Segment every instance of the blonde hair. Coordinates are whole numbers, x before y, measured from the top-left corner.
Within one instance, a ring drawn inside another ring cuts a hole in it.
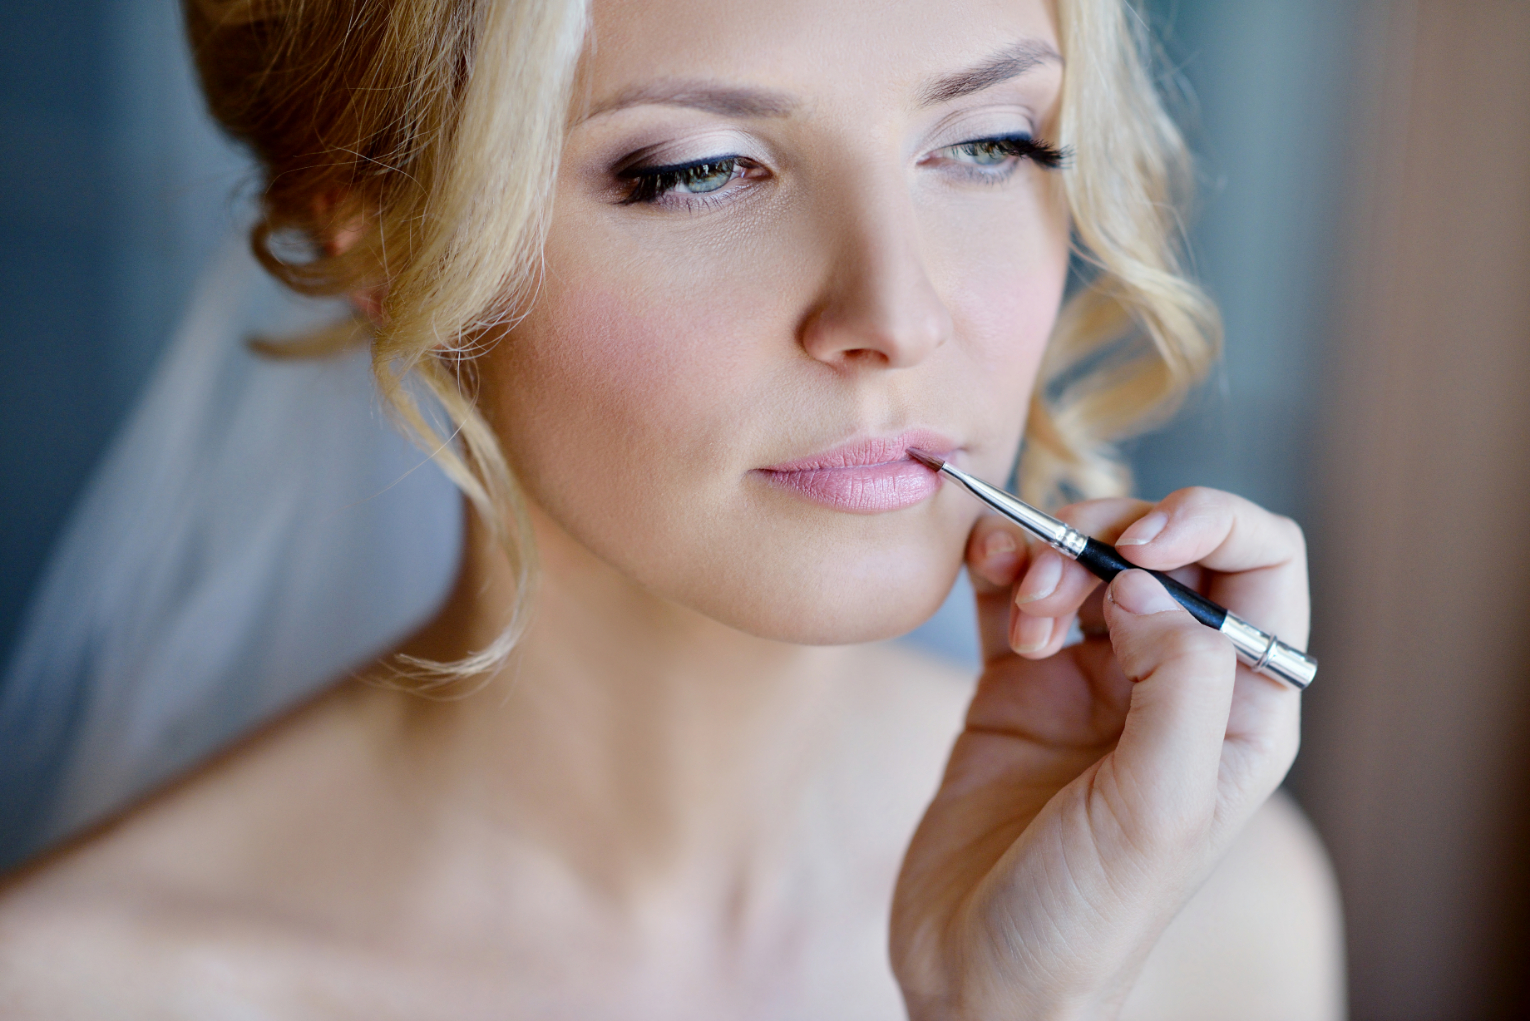
[[[480,337],[525,312],[535,289],[551,194],[587,22],[586,0],[183,0],[192,47],[212,114],[260,159],[266,184],[252,242],[258,258],[277,278],[304,294],[339,294],[385,287],[379,324],[367,331],[379,390],[413,436],[444,466],[508,556],[518,582],[512,620],[493,645],[456,664],[405,661],[403,669],[433,683],[485,675],[504,659],[524,628],[535,559],[520,493],[493,432],[476,406],[473,367]],[[1219,325],[1210,303],[1181,272],[1179,212],[1189,168],[1185,145],[1152,86],[1145,28],[1126,0],[1057,0],[1065,65],[1059,143],[1073,154],[1063,173],[1078,254],[1093,274],[1062,308],[1030,408],[1019,477],[1022,494],[1037,502],[1126,492],[1130,480],[1113,444],[1170,414],[1215,357]],[[449,420],[442,428],[423,414],[407,384],[412,378],[424,383]],[[290,349],[303,354],[351,341],[361,332],[354,325]],[[321,241],[360,222],[360,237],[343,251],[327,250]],[[295,240],[305,251],[298,261],[278,254]],[[1121,348],[1134,335],[1150,343]]]

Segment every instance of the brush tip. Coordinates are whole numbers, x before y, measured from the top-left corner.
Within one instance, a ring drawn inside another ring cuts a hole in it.
[[[910,447],[906,449],[909,457],[936,472],[944,468],[945,461],[919,449]]]

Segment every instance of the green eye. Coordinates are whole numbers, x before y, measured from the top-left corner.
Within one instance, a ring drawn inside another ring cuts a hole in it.
[[[622,174],[634,182],[632,188],[623,202],[627,204],[656,202],[664,195],[673,193],[698,195],[716,191],[728,184],[735,176],[741,161],[741,157],[722,157],[684,166],[657,168],[638,168]]]
[[[705,163],[676,173],[675,191],[697,194],[715,191],[727,183],[733,177],[736,161],[729,159],[710,163]]]
[[[954,156],[980,166],[991,166],[1001,164],[1016,155],[1013,144],[1001,141],[978,141],[953,146],[948,150]]]
[[[1012,160],[1027,159],[1046,169],[1055,169],[1064,165],[1070,154],[1028,135],[1013,135],[965,142],[940,149],[938,154],[946,159],[972,166],[986,168],[998,167]]]

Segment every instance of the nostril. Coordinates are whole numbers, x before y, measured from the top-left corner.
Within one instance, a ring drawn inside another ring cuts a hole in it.
[[[951,313],[930,279],[916,245],[905,235],[892,236],[886,220],[862,237],[828,270],[818,304],[803,322],[802,347],[816,359],[832,365],[899,368],[916,365],[945,342],[954,330]]]
[[[842,357],[846,362],[855,363],[886,363],[891,361],[885,352],[872,348],[857,348],[845,351]]]

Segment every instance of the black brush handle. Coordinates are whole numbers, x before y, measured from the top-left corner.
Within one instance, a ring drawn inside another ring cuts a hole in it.
[[[1215,602],[1196,592],[1164,573],[1149,570],[1165,587],[1172,596],[1201,623],[1213,629],[1220,630],[1229,612]],[[1076,561],[1107,583],[1124,570],[1142,569],[1124,559],[1113,545],[1090,538]]]

